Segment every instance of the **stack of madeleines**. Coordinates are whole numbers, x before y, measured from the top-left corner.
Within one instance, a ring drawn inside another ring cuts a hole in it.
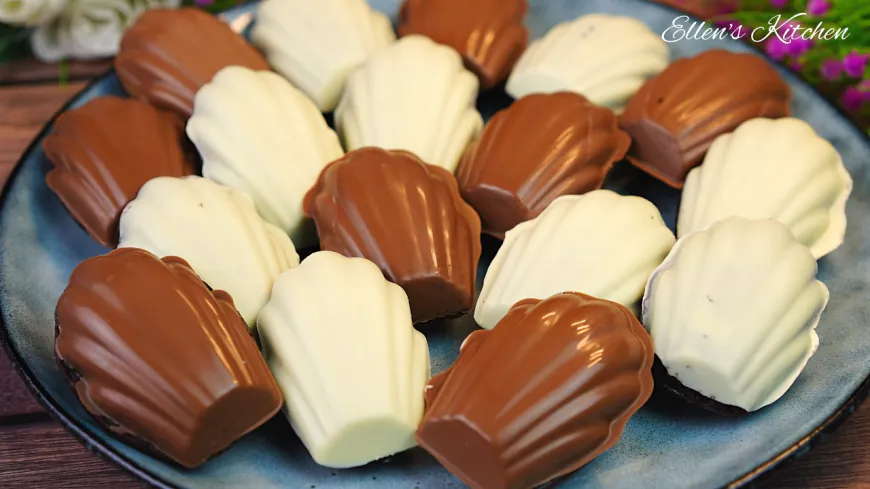
[[[92,238],[115,251],[79,263],[57,305],[56,358],[83,405],[108,430],[147,451],[193,469],[282,410],[317,464],[338,468],[359,466],[419,445],[473,488],[530,488],[578,469],[617,443],[628,419],[647,401],[655,383],[701,408],[737,416],[772,404],[788,390],[820,343],[815,330],[829,295],[816,276],[817,260],[842,244],[846,226],[845,205],[853,184],[836,150],[806,123],[789,117],[790,88],[763,59],[716,49],[670,63],[667,45],[644,24],[631,18],[593,13],[559,25],[529,44],[525,0],[405,0],[395,33],[389,19],[360,0],[265,0],[258,7],[250,44],[221,20],[194,9],[148,11],[126,33],[114,66],[129,98],[99,97],[60,116],[43,147],[54,166],[45,181]],[[623,160],[682,192],[675,237],[652,202],[600,188],[612,166]],[[427,340],[414,325],[470,312],[481,329],[468,336],[453,366],[431,378]],[[480,93],[501,86],[516,100],[485,123],[475,104]],[[503,241],[475,296],[482,232]],[[322,114],[333,112],[335,132]]]

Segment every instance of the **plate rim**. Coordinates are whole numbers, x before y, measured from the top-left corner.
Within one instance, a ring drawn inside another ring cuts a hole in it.
[[[86,448],[100,459],[106,460],[149,485],[162,489],[182,489],[138,464],[135,460],[121,453],[89,433],[81,424],[62,407],[53,400],[11,341],[4,314],[0,314],[0,342],[15,371],[41,406]],[[721,487],[721,489],[752,489],[758,487],[781,469],[786,468],[808,452],[841,426],[867,398],[870,393],[870,375],[869,373],[842,405],[816,427],[786,449]],[[51,115],[18,158],[0,190],[0,221],[2,221],[10,190],[24,163],[38,147],[50,131],[59,116],[73,107],[93,88],[107,81],[115,72],[113,66],[91,80]],[[844,109],[832,101],[802,75],[785,68],[754,43],[737,41],[772,65],[785,71],[785,77],[809,89],[830,108],[846,121],[860,136],[866,145],[870,148],[870,135],[859,127]],[[654,0],[640,0],[675,14],[688,16],[691,21],[701,21],[692,14],[671,5],[660,3]],[[236,6],[214,15],[219,16],[237,9],[249,8],[257,1],[245,1]],[[0,311],[6,311],[5,299],[0,293]],[[0,275],[0,283],[6,278]]]

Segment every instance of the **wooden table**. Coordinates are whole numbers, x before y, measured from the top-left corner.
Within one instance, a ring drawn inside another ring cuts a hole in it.
[[[0,488],[92,488],[103,487],[115,489],[140,488],[144,485],[115,466],[96,457],[76,441],[35,402],[5,356],[0,350]],[[870,404],[862,408],[822,445],[790,467],[777,473],[763,488],[770,489],[809,489],[870,488],[870,451],[866,448],[870,436]],[[5,180],[20,154],[50,116],[67,100],[85,85],[81,82],[75,82],[65,87],[47,83],[0,87],[0,182]]]

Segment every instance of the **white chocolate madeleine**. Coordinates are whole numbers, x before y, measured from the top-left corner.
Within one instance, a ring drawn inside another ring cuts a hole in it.
[[[717,402],[752,412],[778,400],[794,382],[820,343],[815,330],[829,297],[827,287],[816,279],[817,264],[809,249],[797,241],[786,226],[772,219],[752,220],[732,216],[707,229],[687,235],[679,240],[665,261],[649,278],[642,304],[643,323],[653,338],[656,353],[670,375],[687,387]]]

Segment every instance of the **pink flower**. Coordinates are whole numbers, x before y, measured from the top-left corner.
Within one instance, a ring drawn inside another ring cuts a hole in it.
[[[785,59],[788,54],[788,46],[776,37],[772,37],[765,45],[765,49],[768,55],[773,59],[779,61]]]
[[[781,9],[785,7],[788,4],[789,0],[769,0],[770,5],[775,8],[777,9]]]
[[[842,75],[843,67],[842,63],[838,60],[833,58],[824,61],[821,65],[820,70],[821,75],[825,80],[834,81],[838,80]]]
[[[194,0],[195,4],[201,7],[206,7],[212,5],[214,2],[214,0]]]
[[[791,61],[788,66],[793,71],[798,72],[802,71],[803,67],[803,63],[799,61]]]
[[[811,16],[819,17],[824,16],[830,11],[831,5],[828,0],[808,0],[807,5],[807,13]]]
[[[860,54],[853,50],[845,56],[842,61],[843,68],[846,74],[855,78],[859,78],[863,76],[868,59],[870,55],[866,54]]]
[[[851,86],[846,88],[841,97],[842,104],[848,111],[857,111],[861,109],[865,101],[864,95],[856,86]]]
[[[800,38],[791,39],[787,46],[788,54],[794,57],[798,57],[800,56],[813,47],[814,43],[813,40],[807,40]]]

